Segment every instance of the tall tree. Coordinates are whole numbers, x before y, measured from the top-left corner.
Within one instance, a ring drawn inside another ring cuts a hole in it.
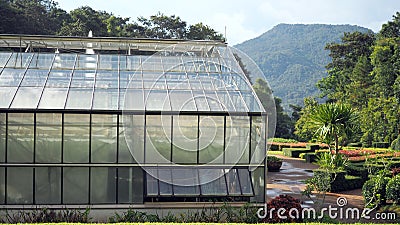
[[[165,39],[186,39],[186,26],[187,26],[186,22],[181,20],[180,17],[174,15],[170,16],[167,16],[159,12],[158,14],[152,16],[148,19],[143,17],[139,17],[138,20],[146,29],[146,37],[152,38]]]
[[[224,39],[223,35],[219,33],[207,25],[205,25],[202,23],[198,23],[194,25],[190,25],[189,28],[187,35],[187,39],[198,40],[224,40]]]

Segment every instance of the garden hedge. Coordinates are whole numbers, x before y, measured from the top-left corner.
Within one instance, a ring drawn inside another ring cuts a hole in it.
[[[303,153],[307,153],[314,152],[310,149],[302,148],[283,148],[282,150],[285,156],[287,156],[295,158],[299,158],[300,154]]]

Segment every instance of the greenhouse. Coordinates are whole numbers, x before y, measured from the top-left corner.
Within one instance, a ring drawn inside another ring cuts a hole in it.
[[[1,35],[0,41],[0,204],[6,207],[33,205],[144,205],[156,202],[203,202],[212,201],[265,202],[265,160],[266,151],[267,115],[231,49],[224,42],[111,38]]]

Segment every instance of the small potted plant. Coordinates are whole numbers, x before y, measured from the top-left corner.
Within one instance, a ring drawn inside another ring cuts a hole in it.
[[[279,172],[282,165],[283,160],[282,159],[275,156],[267,156],[267,167],[269,172]]]

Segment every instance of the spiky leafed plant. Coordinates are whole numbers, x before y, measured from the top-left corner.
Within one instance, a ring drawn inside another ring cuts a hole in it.
[[[358,123],[358,116],[356,112],[350,106],[346,104],[336,103],[328,103],[319,105],[313,109],[308,118],[309,127],[315,129],[315,136],[321,141],[328,144],[330,151],[332,142],[334,145],[335,152],[338,153],[339,149],[339,138],[345,139],[351,137],[357,129]]]

